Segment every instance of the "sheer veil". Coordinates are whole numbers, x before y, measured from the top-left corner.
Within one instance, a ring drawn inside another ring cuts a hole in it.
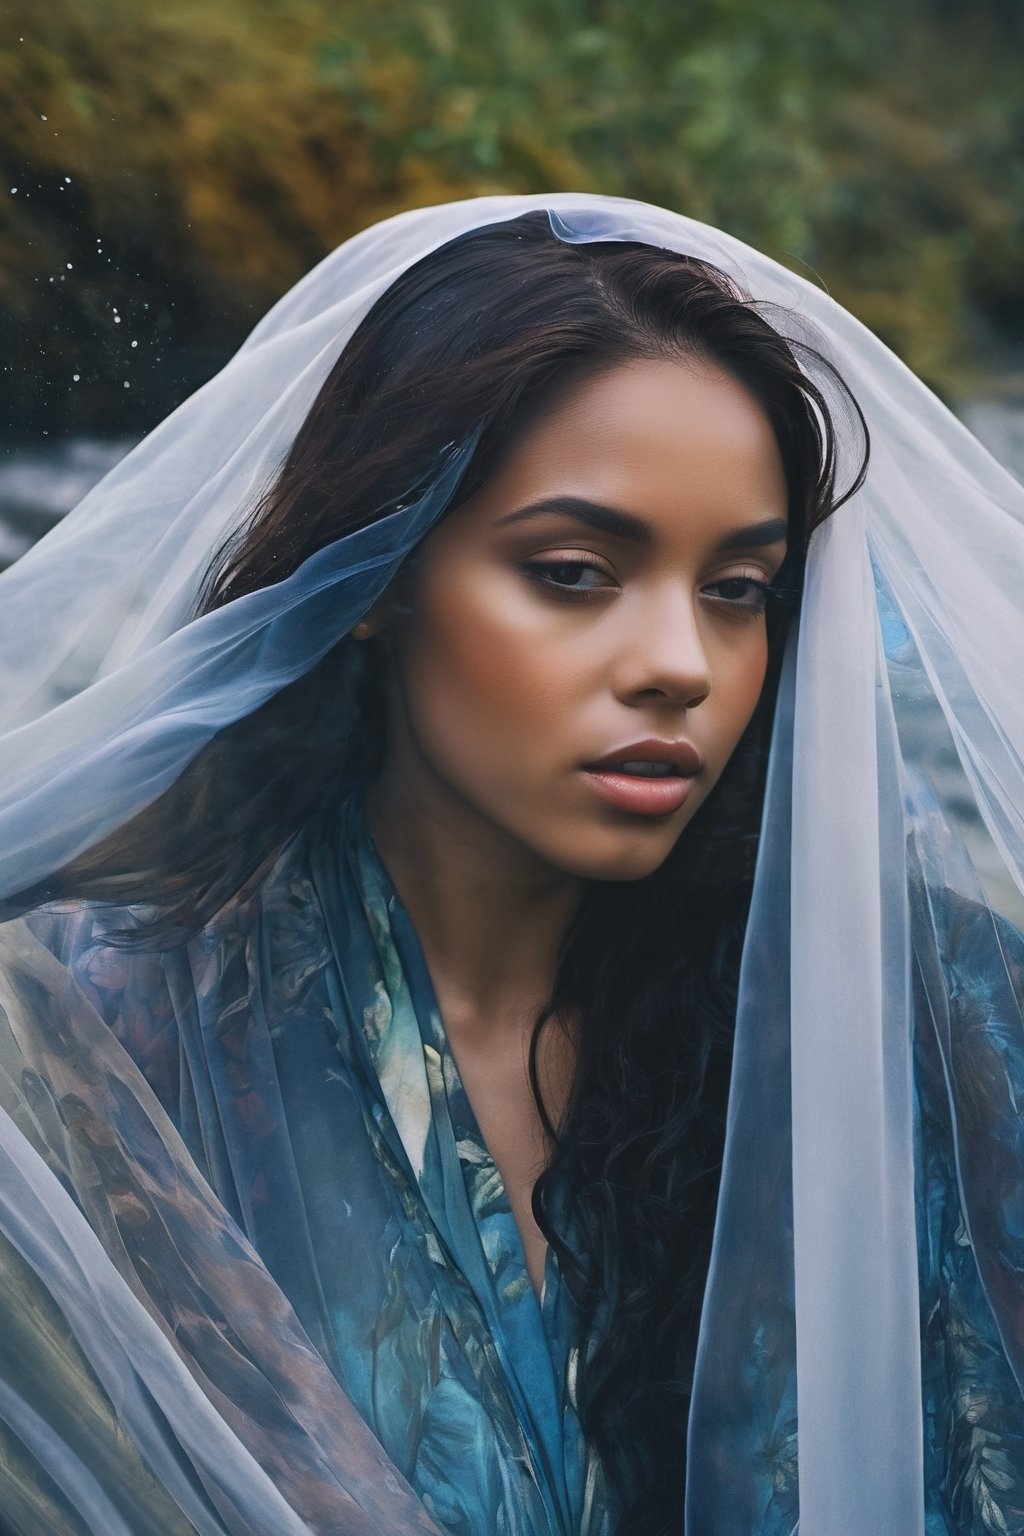
[[[588,195],[486,198],[402,214],[348,241],[280,301],[224,370],[146,439],[39,545],[0,578],[0,900],[36,883],[155,800],[213,735],[307,671],[350,629],[447,505],[467,456],[457,443],[418,500],[317,554],[285,581],[189,620],[207,560],[272,478],[327,373],[363,315],[406,266],[457,234],[537,207],[563,240],[641,240],[701,257],[726,271],[794,340],[808,340],[836,364],[863,408],[873,440],[868,482],[812,539],[800,620],[790,639],[777,712],[761,851],[744,957],[722,1192],[691,1413],[687,1532],[734,1536],[757,1530],[766,1455],[799,1460],[799,1527],[804,1536],[924,1535],[921,1327],[915,1204],[915,1033],[925,1017],[945,1079],[966,1232],[1009,1364],[1024,1387],[1024,1136],[1016,1122],[1024,1088],[1024,1035],[1015,929],[1024,915],[1024,701],[1016,658],[1024,577],[1024,491],[887,349],[819,289],[727,235],[648,205]],[[30,1446],[84,1530],[197,1530],[205,1533],[427,1531],[431,1521],[360,1422],[258,1258],[200,1177],[143,1080],[95,1020],[76,1019],[73,1050],[57,964],[19,922],[0,927],[0,1292],[13,1309],[30,1280],[53,1315],[65,1382],[99,1382],[131,1445],[142,1508],[164,1511],[128,1525],[39,1411],[0,1389],[0,1417]],[[764,1425],[748,1402],[751,1350],[768,1341],[788,1418]],[[960,971],[966,943],[986,979],[986,1029],[964,1027]],[[124,1200],[138,1201],[162,1246],[150,1264],[124,1235]]]

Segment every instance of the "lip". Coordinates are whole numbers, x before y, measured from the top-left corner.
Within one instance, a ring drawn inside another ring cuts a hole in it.
[[[609,772],[629,761],[646,761],[670,764],[681,775],[688,777],[698,772],[703,765],[701,755],[693,744],[686,740],[672,741],[650,738],[632,742],[612,750],[600,758],[584,764],[585,771]]]
[[[596,761],[584,765],[582,771],[601,798],[614,807],[634,815],[650,817],[665,817],[678,810],[685,802],[691,791],[693,776],[702,768],[702,759],[696,748],[688,741],[669,742],[661,740],[648,739],[615,749]],[[677,775],[664,778],[639,778],[619,772],[623,763],[636,760],[671,764]]]

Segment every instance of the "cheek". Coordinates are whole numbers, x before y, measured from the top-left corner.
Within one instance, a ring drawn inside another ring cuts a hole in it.
[[[750,637],[749,642],[737,647],[722,670],[720,696],[723,700],[722,721],[725,755],[731,752],[741,737],[754,712],[762,691],[767,673],[768,651],[766,631],[762,623]]]
[[[484,759],[512,740],[520,757],[560,712],[562,670],[555,664],[549,638],[526,604],[503,585],[478,583],[471,594],[450,587],[424,593],[401,649],[407,704],[424,742],[448,757],[456,753]]]

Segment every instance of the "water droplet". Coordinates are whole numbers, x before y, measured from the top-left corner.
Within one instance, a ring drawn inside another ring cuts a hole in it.
[[[130,389],[130,385],[129,381],[124,381],[124,385],[122,386],[126,389]]]
[[[40,116],[42,121],[46,122],[48,119],[46,115],[45,114],[41,114]]]
[[[119,324],[121,323],[121,318],[119,315],[115,315],[114,319],[114,323]]]
[[[73,382],[79,382],[81,376],[77,373],[73,375]]]
[[[18,189],[17,187],[11,187],[10,191],[12,195],[17,193]]]
[[[69,262],[70,263],[66,263],[66,266],[67,270],[73,270],[73,264]]]
[[[71,185],[71,178],[66,176],[64,179],[65,184]]]
[[[134,349],[138,347],[138,341],[133,339],[130,346]]]

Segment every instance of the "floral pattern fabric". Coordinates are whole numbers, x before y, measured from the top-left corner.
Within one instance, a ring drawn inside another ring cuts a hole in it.
[[[217,1390],[225,1417],[262,1451],[276,1484],[316,1529],[379,1530],[382,1525],[324,1523],[334,1451],[316,1451],[324,1415],[294,1429],[308,1403],[330,1401],[323,1361],[388,1458],[344,1424],[339,1461],[366,1511],[395,1469],[421,1501],[400,1526],[454,1536],[610,1536],[614,1524],[597,1463],[581,1433],[572,1396],[576,1362],[572,1309],[553,1259],[539,1299],[530,1284],[517,1227],[449,1049],[420,948],[353,801],[310,825],[249,898],[232,905],[191,944],[159,955],[116,948],[96,912],[37,913],[4,962],[23,977],[4,991],[0,1043],[5,1098],[114,1255],[120,1255]],[[914,955],[915,1115],[926,1536],[1024,1536],[1024,1401],[1015,1372],[1024,1332],[1024,1058],[1024,939],[987,909],[921,884],[912,899],[929,907],[914,927],[932,941]],[[73,1454],[128,1515],[132,1536],[190,1530],[129,1445],[63,1319],[6,1241],[0,1248],[0,1286],[26,1298],[0,1346],[0,1482],[15,1531],[87,1531],[44,1467]],[[792,1536],[800,1516],[793,1296],[758,1285],[756,1251],[738,1327],[740,1374],[727,1382],[728,1423],[713,1427],[735,1490],[728,1507],[691,1511],[690,1535]],[[13,1392],[32,1394],[39,1446],[2,1433]],[[791,1243],[791,1205],[780,1179],[772,1243]],[[267,1307],[282,1350],[267,1353]],[[62,1408],[70,1391],[81,1412],[73,1423]],[[150,1086],[132,1089],[130,1059]],[[90,1440],[78,1429],[88,1403]]]
[[[415,935],[370,842],[357,801],[308,828],[261,889],[258,902],[234,910],[184,950],[150,958],[76,940],[72,963],[78,980],[144,1071],[218,1195],[250,1237],[359,1412],[443,1531],[453,1536],[604,1536],[610,1527],[598,1468],[581,1435],[570,1391],[575,1366],[570,1310],[555,1262],[549,1258],[542,1298],[534,1292],[508,1198],[461,1084]]]

